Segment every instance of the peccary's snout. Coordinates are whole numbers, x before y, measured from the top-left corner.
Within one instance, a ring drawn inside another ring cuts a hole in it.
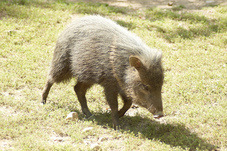
[[[164,116],[163,111],[158,111],[160,112],[155,113],[153,117],[156,119],[158,119]]]
[[[158,119],[164,116],[164,114],[162,108],[159,110],[158,111],[156,107],[152,105],[148,110],[152,113],[154,118],[157,119]]]

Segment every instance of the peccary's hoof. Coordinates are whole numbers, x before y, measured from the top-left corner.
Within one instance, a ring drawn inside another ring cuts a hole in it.
[[[41,103],[43,105],[47,104],[46,103],[46,100],[42,100]]]
[[[114,130],[119,131],[121,130],[119,129],[121,129],[119,125],[117,126],[114,125],[113,128],[114,126]]]

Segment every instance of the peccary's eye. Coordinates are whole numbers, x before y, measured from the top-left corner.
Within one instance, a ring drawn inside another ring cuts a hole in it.
[[[142,85],[144,90],[149,91],[149,86],[144,84]]]

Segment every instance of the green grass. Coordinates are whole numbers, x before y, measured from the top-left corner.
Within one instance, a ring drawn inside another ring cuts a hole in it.
[[[0,4],[0,109],[0,150],[92,150],[91,145],[97,143],[102,150],[227,150],[226,140],[227,128],[226,113],[227,105],[226,101],[227,75],[226,58],[227,38],[227,6],[207,7],[195,12],[186,11],[184,6],[177,6],[169,10],[151,8],[137,11],[123,7],[119,8],[99,3],[75,3],[62,0],[54,1],[34,0],[30,1],[26,0],[0,1]],[[121,119],[121,131],[113,131],[109,110],[100,86],[93,86],[87,95],[88,104],[94,116],[92,119],[86,120],[81,112],[79,104],[73,91],[74,80],[67,84],[54,85],[50,92],[46,106],[40,104],[42,92],[51,60],[56,40],[59,34],[72,19],[72,16],[82,16],[88,14],[99,14],[110,18],[139,36],[151,47],[155,47],[163,50],[163,60],[165,71],[165,80],[163,88],[163,98],[165,117],[159,120],[154,120],[149,112],[144,108],[130,109],[127,115]],[[79,122],[65,121],[67,114],[73,111],[79,112]],[[91,131],[82,132],[87,127],[93,127]],[[99,138],[104,138],[101,142]]]

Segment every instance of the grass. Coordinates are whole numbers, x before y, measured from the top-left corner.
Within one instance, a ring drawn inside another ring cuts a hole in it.
[[[226,66],[227,26],[227,6],[208,7],[194,12],[186,11],[184,6],[178,6],[170,10],[166,10],[155,8],[146,9],[137,11],[122,7],[120,8],[98,3],[75,3],[62,0],[55,1],[29,0],[0,1],[0,78],[1,82],[0,89],[0,150],[92,150],[91,146],[97,143],[102,150],[227,150],[226,136],[227,132],[226,110],[227,106],[226,99],[227,86],[226,77],[227,70]],[[74,80],[67,84],[53,85],[46,105],[40,105],[42,90],[46,81],[46,77],[56,40],[59,34],[72,19],[72,16],[82,16],[86,14],[99,14],[114,20],[142,38],[149,46],[158,48],[163,51],[163,60],[165,71],[165,81],[163,89],[163,98],[165,117],[159,120],[154,120],[149,112],[142,108],[130,109],[127,115],[121,119],[121,131],[113,131],[109,110],[100,86],[93,86],[87,95],[90,109],[95,116],[91,119],[85,120],[73,90]],[[65,121],[67,114],[73,111],[79,112],[79,122]],[[83,132],[85,127],[92,127],[93,129]]]

